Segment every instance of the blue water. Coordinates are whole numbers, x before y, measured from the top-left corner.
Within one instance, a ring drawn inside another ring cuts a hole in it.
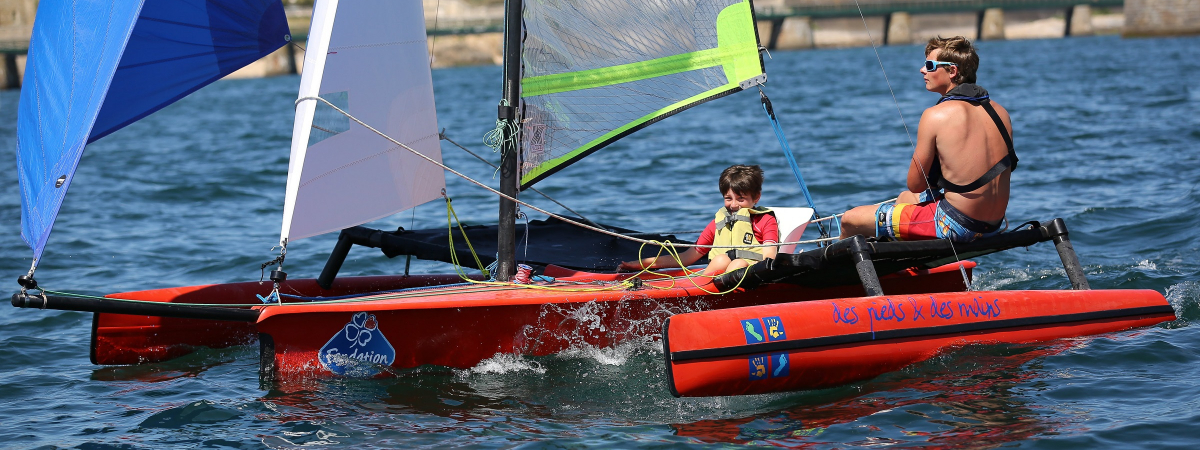
[[[257,346],[207,350],[171,362],[128,367],[97,367],[87,362],[90,314],[0,308],[0,448],[430,448],[727,447],[733,444],[831,448],[860,447],[1193,448],[1200,440],[1200,330],[1200,220],[1200,87],[1200,38],[1132,39],[1099,37],[981,43],[980,83],[1011,112],[1021,166],[1013,177],[1012,223],[1064,217],[1093,288],[1155,289],[1165,294],[1181,318],[1160,326],[1033,346],[977,346],[962,348],[875,380],[821,391],[733,398],[674,399],[666,389],[661,350],[648,341],[601,349],[584,346],[547,358],[498,357],[469,371],[427,367],[387,380],[335,380],[296,385],[261,385],[257,376]],[[297,77],[222,81],[88,147],[49,243],[37,277],[48,288],[89,294],[257,279],[278,237]],[[900,191],[920,113],[937,98],[924,90],[918,71],[922,46],[880,48],[895,103],[871,48],[772,53],[768,89],[822,214],[888,198]],[[684,112],[619,142],[537,186],[593,220],[648,231],[699,230],[720,204],[715,181],[720,170],[733,162],[761,164],[768,174],[762,205],[804,205],[754,93],[742,93]],[[480,140],[493,123],[500,85],[498,67],[441,69],[434,72],[439,121],[448,136],[496,161]],[[988,289],[1059,289],[1068,286],[1053,248],[1047,245],[980,258],[978,286]],[[19,197],[14,169],[0,182],[0,273],[11,281],[28,270],[31,253],[19,237]],[[495,201],[487,191],[451,177],[447,187],[462,220],[472,223],[495,222]],[[286,267],[293,278],[316,276],[333,244],[332,235],[293,242]],[[445,207],[437,202],[371,224],[377,228],[445,226]],[[352,251],[344,275],[402,273],[404,263],[361,248]],[[14,162],[17,91],[0,92],[0,160]],[[449,144],[442,147],[448,165],[495,185],[491,169]],[[413,273],[448,272],[441,263],[412,261]],[[534,194],[524,198],[555,212],[561,209]]]

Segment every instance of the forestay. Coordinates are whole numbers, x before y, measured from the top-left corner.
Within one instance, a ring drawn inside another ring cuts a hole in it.
[[[525,188],[568,165],[630,133],[690,107],[743,89],[739,83],[764,75],[752,6],[748,0],[526,0],[524,13],[525,35],[522,53],[523,72],[521,84],[522,114],[521,187]]]
[[[86,145],[154,112],[200,88],[280,48],[291,39],[280,0],[157,0],[83,1],[41,1],[32,35],[18,111],[17,157],[22,203],[22,236],[34,251],[34,267],[41,256],[47,239]]]
[[[441,157],[422,5],[419,0],[317,0],[314,11],[299,94],[299,99],[320,96],[358,119],[419,152],[439,161]],[[281,237],[281,243],[354,226],[402,211],[438,197],[446,182],[442,170],[353,121],[316,99],[298,101],[294,126]]]

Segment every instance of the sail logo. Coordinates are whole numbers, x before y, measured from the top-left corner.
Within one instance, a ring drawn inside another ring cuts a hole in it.
[[[336,375],[362,378],[374,376],[384,368],[395,362],[396,352],[379,328],[376,316],[363,312],[355,313],[351,320],[319,350],[318,359],[322,366]]]

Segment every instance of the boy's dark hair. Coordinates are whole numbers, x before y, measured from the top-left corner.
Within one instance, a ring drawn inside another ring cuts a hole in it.
[[[763,170],[757,165],[734,165],[725,169],[721,174],[719,180],[719,187],[722,195],[732,189],[735,193],[743,195],[756,196],[761,194],[763,179]]]
[[[956,64],[958,68],[958,74],[951,81],[956,84],[971,83],[976,83],[976,73],[979,63],[979,57],[971,42],[964,37],[960,36],[945,38],[939,36],[930,39],[925,50],[926,57],[935,49],[940,50],[938,60]]]

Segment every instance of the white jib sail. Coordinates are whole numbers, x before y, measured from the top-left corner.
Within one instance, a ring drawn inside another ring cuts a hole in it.
[[[440,147],[421,0],[318,0],[315,4],[298,99],[319,95],[371,126],[431,158],[441,162]],[[281,236],[281,243],[347,228],[387,216],[437,198],[446,184],[443,170],[336,112],[322,101],[306,100],[297,105],[291,150]]]

